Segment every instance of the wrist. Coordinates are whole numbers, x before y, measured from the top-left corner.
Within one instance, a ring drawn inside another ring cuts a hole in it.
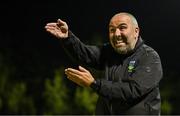
[[[99,80],[94,80],[90,85],[91,88],[96,91],[99,91],[100,85],[100,84]]]

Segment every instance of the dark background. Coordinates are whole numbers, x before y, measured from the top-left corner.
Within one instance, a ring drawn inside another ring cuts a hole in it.
[[[38,58],[44,55],[43,60],[50,58],[52,58],[51,54],[56,53],[62,54],[60,53],[62,52],[56,49],[55,41],[51,39],[49,35],[45,32],[44,27],[48,22],[53,22],[60,18],[68,23],[69,27],[81,40],[90,39],[95,35],[99,35],[103,38],[103,42],[107,40],[107,34],[108,24],[111,17],[117,12],[124,11],[132,13],[137,19],[139,23],[141,30],[141,34],[146,43],[151,46],[158,51],[162,59],[163,64],[165,69],[170,70],[178,69],[179,63],[179,56],[178,54],[180,50],[178,40],[179,40],[178,36],[180,24],[180,13],[178,9],[180,4],[178,0],[157,0],[159,1],[153,0],[149,1],[139,0],[123,0],[119,1],[115,0],[107,1],[99,0],[83,1],[79,1],[67,0],[63,1],[59,0],[60,1],[38,2],[32,2],[28,1],[20,2],[8,2],[0,4],[1,23],[0,40],[1,48],[5,50],[9,49],[11,51],[16,55],[13,57],[18,57],[17,59],[24,57],[32,56],[32,54],[36,54]],[[34,58],[35,61],[39,62],[39,59]],[[20,60],[21,64],[23,62]]]
[[[108,0],[83,0],[79,1],[75,0],[58,0],[54,1],[45,1],[41,2],[23,1],[24,2],[7,1],[0,4],[0,52],[5,59],[2,61],[17,68],[13,78],[21,80],[22,78],[28,80],[35,79],[39,80],[43,77],[51,75],[53,69],[62,65],[68,65],[69,61],[66,55],[55,38],[45,31],[44,26],[49,22],[55,22],[59,18],[66,21],[71,31],[83,41],[87,42],[91,40],[92,38],[97,37],[101,38],[103,42],[108,41],[108,24],[111,17],[115,14],[123,11],[131,13],[136,17],[139,23],[142,38],[144,39],[146,43],[154,48],[159,54],[161,58],[164,72],[164,78],[162,82],[162,87],[169,86],[168,82],[174,83],[172,91],[178,90],[175,88],[179,81],[177,81],[179,77],[180,55],[179,56],[180,48],[179,39],[180,17],[180,10],[179,12],[180,0]],[[172,103],[177,101],[177,97],[172,97],[171,99]],[[178,113],[178,110],[173,112]],[[175,81],[168,81],[173,80]]]

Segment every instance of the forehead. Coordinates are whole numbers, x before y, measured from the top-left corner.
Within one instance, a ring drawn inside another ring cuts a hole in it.
[[[125,24],[129,25],[131,22],[131,20],[129,16],[121,14],[119,14],[114,16],[113,16],[111,20],[110,21],[109,26],[117,26],[121,24]]]

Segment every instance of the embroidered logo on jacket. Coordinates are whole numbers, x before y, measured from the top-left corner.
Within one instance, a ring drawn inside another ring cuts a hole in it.
[[[128,72],[133,72],[134,69],[135,71],[135,61],[130,61],[128,67]]]

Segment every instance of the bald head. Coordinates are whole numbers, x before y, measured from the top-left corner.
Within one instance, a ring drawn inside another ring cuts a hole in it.
[[[111,22],[114,18],[115,18],[123,16],[125,16],[129,17],[130,20],[132,24],[136,27],[138,27],[138,23],[136,19],[132,14],[124,12],[120,12],[122,13],[115,14],[111,19],[110,24]]]

